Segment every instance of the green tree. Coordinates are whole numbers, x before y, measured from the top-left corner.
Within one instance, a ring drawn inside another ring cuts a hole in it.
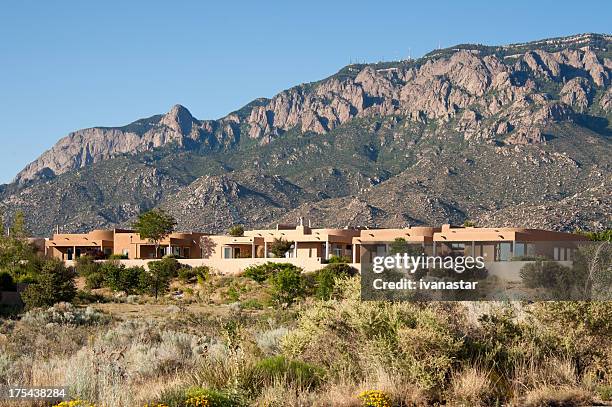
[[[299,297],[303,295],[305,287],[304,280],[302,276],[303,270],[297,266],[291,265],[291,267],[284,267],[276,272],[269,278],[272,288],[272,293],[275,300],[278,304],[285,304],[290,305]]]
[[[315,276],[316,288],[315,294],[317,298],[327,300],[331,298],[337,279],[356,275],[359,271],[345,263],[333,263],[328,265],[316,272]]]
[[[54,259],[42,262],[42,267],[36,277],[36,281],[28,286],[22,294],[22,297],[28,309],[39,307],[51,306],[58,302],[69,302],[76,296],[76,288],[74,280],[75,274],[73,270],[65,267],[64,262]]]
[[[143,290],[153,296],[157,299],[159,295],[164,293],[168,290],[172,276],[177,272],[178,268],[172,268],[167,260],[172,260],[177,261],[174,259],[165,259],[162,261],[153,261],[148,263],[149,270],[141,274],[140,279],[140,284]]]
[[[270,252],[274,254],[275,256],[279,258],[284,257],[286,253],[291,249],[292,243],[285,240],[281,238],[275,238],[270,247]]]
[[[396,238],[389,246],[389,255],[402,254],[419,255],[422,250],[414,245],[410,245],[404,238]]]
[[[28,231],[27,233],[24,211],[18,210],[15,214],[12,225],[10,231],[12,236],[16,238],[24,238],[28,236]]]
[[[156,251],[156,256],[158,256],[158,252],[160,241],[161,241],[172,233],[176,225],[176,220],[162,209],[153,209],[153,210],[140,214],[133,226],[142,239],[146,239],[155,245]]]
[[[228,231],[229,236],[238,237],[244,236],[244,227],[241,225],[233,225]]]
[[[0,240],[4,238],[6,232],[5,229],[4,220],[5,222],[4,215],[4,214],[2,210],[0,210]]]

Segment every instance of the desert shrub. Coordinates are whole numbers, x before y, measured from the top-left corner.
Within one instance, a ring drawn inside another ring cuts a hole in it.
[[[279,304],[291,304],[299,297],[303,295],[304,289],[304,282],[302,276],[302,269],[291,264],[290,267],[284,267],[279,270],[270,277],[269,280],[271,284],[273,299]]]
[[[236,237],[240,237],[244,235],[244,227],[241,225],[233,225],[233,226],[229,228],[228,233],[231,236]]]
[[[251,373],[255,378],[257,387],[274,385],[274,383],[281,382],[285,384],[302,390],[316,387],[321,383],[324,377],[325,373],[323,369],[312,364],[296,360],[291,360],[281,355],[264,358],[255,364]]]
[[[245,268],[242,274],[243,276],[251,279],[257,282],[262,283],[270,277],[273,273],[277,271],[279,266],[282,266],[282,264],[268,262],[261,265],[255,265]]]
[[[178,270],[178,278],[184,283],[190,283],[201,282],[205,281],[210,273],[209,267],[205,266],[199,266],[197,267],[183,267]]]
[[[249,299],[242,301],[240,304],[241,308],[248,309],[253,309],[260,310],[264,308],[264,304],[260,301],[256,299]]]
[[[158,261],[153,261],[148,263],[149,270],[155,269],[159,273],[169,277],[169,278],[173,278],[177,276],[177,273],[181,266],[180,264],[174,256],[169,255]]]
[[[126,260],[128,259],[128,255],[124,254],[112,254],[108,256],[109,261],[110,260]]]
[[[94,259],[90,256],[85,255],[80,257],[76,259],[75,264],[75,270],[78,275],[84,277],[88,276],[89,274],[99,272],[100,265],[94,261]]]
[[[290,263],[282,263],[268,262],[263,264],[246,267],[242,273],[242,276],[249,278],[257,282],[262,283],[280,271],[291,269],[297,267]]]
[[[177,260],[172,258],[165,258],[160,261],[153,261],[148,263],[149,270],[140,274],[140,286],[143,291],[152,295],[157,299],[159,295],[165,293],[169,287],[171,278],[175,277],[179,267],[179,264]]]
[[[50,306],[58,302],[68,302],[72,300],[76,294],[76,287],[74,281],[75,276],[74,271],[65,267],[64,263],[58,260],[48,260],[44,262],[40,271],[36,277],[36,282],[29,285],[21,295],[28,309],[39,307]]]
[[[495,388],[487,373],[477,368],[470,367],[460,372],[453,374],[451,382],[450,399],[456,404],[475,407],[495,405],[496,396],[495,393]]]
[[[612,382],[612,367],[609,362],[612,358],[612,309],[612,302],[577,302],[562,301],[564,302],[543,302],[534,305],[532,312],[535,322],[541,326],[541,337],[545,340],[544,344],[549,348],[551,353],[565,355],[571,359],[579,376],[590,373],[604,382]]]
[[[103,276],[104,285],[114,291],[123,291],[128,295],[141,290],[141,277],[145,272],[144,267],[126,267],[122,264],[117,263],[113,261],[104,262],[101,272]]]
[[[76,294],[73,302],[77,304],[103,303],[107,302],[107,298],[100,294],[93,293],[89,290],[78,290]]]
[[[105,280],[104,275],[100,272],[92,272],[85,277],[86,288],[91,289],[96,289],[100,288],[104,286]]]
[[[31,310],[24,314],[22,321],[29,324],[35,324],[44,326],[48,324],[73,325],[91,325],[104,323],[110,320],[104,313],[98,311],[91,307],[84,308],[79,308],[69,303],[57,303],[52,308]]]
[[[327,261],[328,264],[351,263],[351,259],[347,256],[340,256],[332,255]]]
[[[254,338],[256,343],[259,348],[264,354],[269,355],[277,354],[281,351],[282,339],[289,331],[286,327],[279,327],[277,328],[268,330],[255,334]]]
[[[527,264],[521,269],[520,274],[522,280],[525,286],[529,288],[545,288],[550,290],[554,296],[567,296],[568,292],[577,281],[580,281],[580,277],[573,274],[571,269],[556,262],[550,261],[543,261],[539,260],[532,263]]]
[[[15,291],[16,287],[16,286],[10,273],[5,271],[0,271],[0,291]]]
[[[583,389],[575,387],[554,387],[545,386],[529,391],[528,391],[521,405],[527,407],[538,407],[561,406],[574,407],[583,406],[591,404],[592,398],[590,394]]]
[[[354,268],[345,263],[332,263],[315,273],[316,290],[315,294],[317,298],[327,300],[331,298],[337,278],[341,278],[355,275],[358,272]]]

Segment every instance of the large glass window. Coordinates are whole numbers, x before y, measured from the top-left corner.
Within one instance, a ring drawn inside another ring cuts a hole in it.
[[[228,259],[231,258],[232,258],[232,248],[230,247],[224,247],[224,253],[223,257]]]
[[[525,244],[523,243],[515,243],[515,248],[514,255],[515,257],[520,256],[525,256],[526,252],[525,251]]]
[[[497,261],[506,261],[510,260],[511,248],[511,243],[500,243],[498,244],[497,257]]]

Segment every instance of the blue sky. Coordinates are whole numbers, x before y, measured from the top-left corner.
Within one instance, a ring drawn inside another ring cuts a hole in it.
[[[317,1],[231,1],[215,2],[193,1],[14,1],[4,2],[0,12],[0,182],[9,182],[21,168],[70,131],[86,127],[123,125],[137,119],[166,111],[175,103],[184,104],[196,118],[218,118],[258,97],[269,97],[288,87],[328,76],[353,60],[377,61],[419,56],[437,47],[469,42],[504,44],[586,32],[611,32],[612,1],[561,2],[557,1],[515,1],[497,5],[490,1]]]

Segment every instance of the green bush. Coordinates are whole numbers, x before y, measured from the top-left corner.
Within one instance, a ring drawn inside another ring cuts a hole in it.
[[[304,291],[304,280],[302,276],[302,269],[293,265],[285,265],[275,273],[270,276],[269,280],[271,284],[273,298],[277,304],[291,304],[299,297],[303,295]]]
[[[176,276],[180,264],[174,259],[166,258],[160,261],[153,261],[148,263],[149,271],[143,271],[139,276],[139,285],[142,291],[155,296],[156,300],[159,295],[165,293],[169,287],[171,278]]]
[[[328,264],[349,263],[351,263],[351,259],[349,257],[345,256],[338,256],[332,255],[334,256],[330,256],[330,257],[327,261]]]
[[[178,277],[183,283],[187,283],[204,282],[207,278],[210,272],[209,267],[205,266],[199,266],[197,267],[181,267],[178,271]]]
[[[85,277],[86,287],[86,288],[91,289],[95,289],[100,288],[105,285],[104,284],[105,281],[102,272],[94,272],[89,274]]]
[[[240,237],[244,235],[244,227],[241,225],[234,225],[228,230],[228,234],[231,236],[236,237]]]
[[[321,384],[325,375],[325,370],[312,364],[296,360],[290,360],[283,356],[279,355],[266,358],[259,361],[252,369],[251,373],[254,378],[254,382],[258,387],[271,386],[277,383],[283,383],[286,385],[292,385],[301,390],[311,389],[316,387]]]
[[[112,254],[108,256],[109,261],[110,260],[126,260],[128,259],[128,255],[124,254]]]
[[[293,269],[297,267],[290,263],[282,263],[268,262],[264,264],[250,266],[244,269],[242,276],[249,278],[257,282],[262,283],[279,272],[285,270]]]
[[[157,261],[153,261],[148,263],[149,269],[154,269],[158,272],[169,278],[177,277],[178,270],[182,267],[181,266],[174,256],[166,256],[162,259]]]
[[[5,271],[1,271],[0,274],[0,291],[14,291],[16,290],[16,286],[10,273]]]
[[[63,262],[54,259],[45,261],[36,277],[36,282],[29,285],[22,294],[22,298],[28,309],[39,307],[51,306],[58,302],[70,302],[76,294],[76,287],[74,281],[75,274],[73,270],[66,268]]]
[[[338,278],[348,277],[357,274],[357,270],[345,263],[333,263],[316,272],[315,277],[315,283],[316,289],[315,294],[317,298],[327,300],[331,298],[337,277]]]
[[[90,256],[82,256],[77,258],[75,264],[75,270],[77,274],[82,277],[86,277],[91,274],[99,272],[100,268],[100,265],[94,261],[94,259]]]

